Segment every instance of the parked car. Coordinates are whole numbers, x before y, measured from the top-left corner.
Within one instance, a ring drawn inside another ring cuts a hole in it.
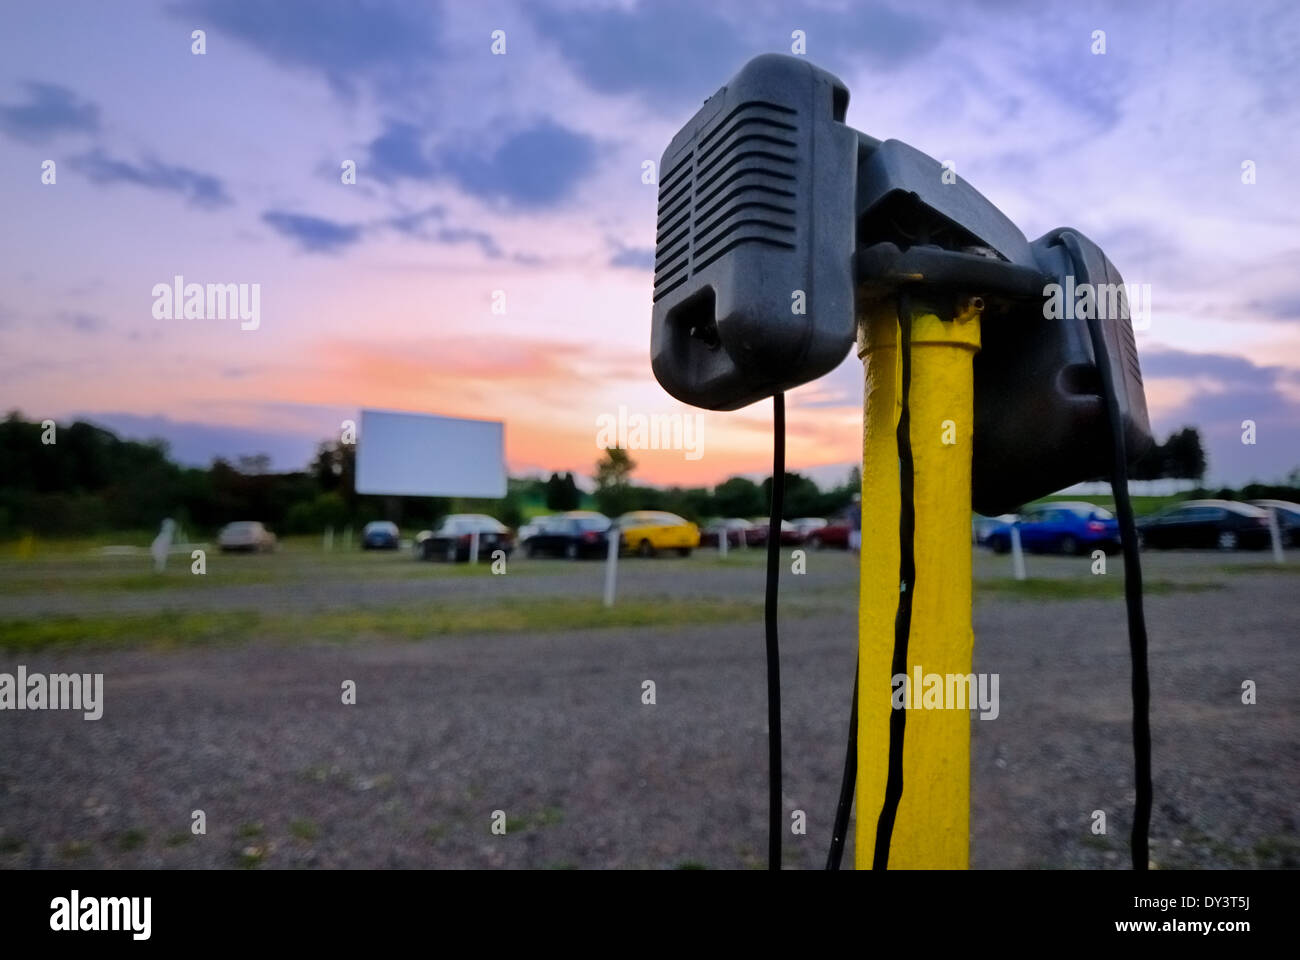
[[[533,557],[548,555],[577,559],[581,557],[605,557],[608,551],[608,535],[611,525],[610,519],[603,514],[589,511],[574,511],[539,519],[539,529],[524,544],[527,555]]]
[[[1013,514],[1005,514],[994,517],[988,517],[978,514],[973,514],[972,520],[973,542],[978,545],[987,545],[989,536],[1001,526],[1015,522],[1017,515]]]
[[[1249,501],[1251,505],[1267,510],[1271,509],[1277,512],[1280,537],[1284,546],[1300,547],[1300,504],[1287,501],[1267,499]]]
[[[395,550],[399,548],[400,537],[399,530],[396,524],[389,521],[374,521],[365,525],[362,531],[361,542],[362,549],[368,550],[372,549]]]
[[[269,552],[275,550],[277,543],[277,537],[261,523],[254,521],[240,521],[227,524],[218,532],[217,543],[222,552]]]
[[[999,524],[986,536],[986,545],[998,553],[1007,553],[1011,548],[1011,532],[1013,525],[1018,526],[1022,548],[1027,551],[1041,553],[1051,552],[1073,555],[1099,549],[1112,553],[1119,549],[1120,539],[1118,523],[1110,511],[1087,502],[1058,501],[1037,504],[1026,508],[1017,520]]]
[[[770,527],[770,520],[766,518],[755,518],[751,523],[747,541],[748,545],[757,547],[766,546]],[[805,538],[791,521],[782,520],[781,525],[780,541],[782,546],[798,545],[803,543]]]
[[[1192,547],[1231,550],[1241,548],[1267,548],[1271,538],[1267,511],[1250,504],[1224,500],[1208,499],[1185,501],[1137,521],[1141,542],[1145,547],[1164,548]]]
[[[742,518],[732,518],[715,520],[708,523],[701,532],[700,547],[720,547],[722,531],[726,531],[728,547],[738,547],[748,542],[749,533],[753,525],[749,521]]]
[[[448,562],[463,562],[469,559],[473,535],[476,531],[479,536],[479,558],[488,559],[493,551],[502,550],[508,557],[514,548],[513,539],[508,528],[492,517],[478,514],[454,514],[446,517],[435,531],[422,531],[416,538],[418,556],[424,560],[444,560]]]
[[[544,517],[536,517],[518,528],[516,535],[517,543],[522,547],[526,547],[528,541],[542,530],[544,526],[544,521],[550,518]]]
[[[620,537],[621,548],[634,551],[641,556],[652,556],[661,550],[676,550],[681,556],[688,556],[700,543],[700,531],[696,525],[675,514],[659,511],[633,511],[619,517],[616,523]]]
[[[849,549],[851,535],[855,530],[852,517],[849,513],[845,512],[809,534],[807,542],[811,548],[819,550],[824,548]]]
[[[796,546],[801,545],[806,541],[806,536],[792,521],[782,520],[780,530],[780,541],[783,546]]]
[[[806,542],[814,532],[827,526],[828,520],[821,518],[805,517],[807,518],[797,518],[790,521]]]

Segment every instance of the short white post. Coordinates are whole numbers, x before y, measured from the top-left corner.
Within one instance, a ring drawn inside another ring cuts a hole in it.
[[[608,546],[605,572],[603,605],[607,608],[614,606],[615,597],[617,564],[621,534],[617,529],[611,528],[607,531]]]
[[[350,524],[343,529],[343,549],[350,550],[352,543],[352,528]]]
[[[1277,508],[1268,508],[1270,534],[1274,561],[1279,564],[1283,564],[1285,560],[1282,544]]]
[[[479,531],[473,530],[470,536],[469,563],[473,565],[477,564],[478,560],[480,537]]]
[[[333,526],[329,526],[324,530],[323,541],[323,549],[327,552],[331,552],[333,548],[334,530]]]
[[[1022,581],[1026,579],[1026,572],[1018,522],[1014,522],[1011,526],[1011,543],[1014,574],[1016,580]]]
[[[727,556],[729,544],[729,530],[724,527],[719,531],[719,544],[720,556],[724,558]]]

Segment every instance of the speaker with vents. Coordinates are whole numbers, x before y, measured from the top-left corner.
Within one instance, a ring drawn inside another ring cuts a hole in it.
[[[772,54],[754,58],[701,108],[668,145],[660,165],[651,349],[653,370],[661,385],[675,398],[706,409],[732,410],[823,376],[841,362],[854,342],[854,201],[859,135],[843,124],[849,92],[837,78],[800,58]]]

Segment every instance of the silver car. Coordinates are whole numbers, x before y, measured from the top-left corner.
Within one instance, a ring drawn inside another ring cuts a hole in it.
[[[271,552],[276,548],[277,542],[276,536],[261,523],[254,521],[238,521],[225,525],[218,534],[217,542],[220,549],[226,552],[242,551],[247,552]]]

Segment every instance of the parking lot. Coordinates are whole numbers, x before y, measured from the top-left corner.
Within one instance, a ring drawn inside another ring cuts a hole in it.
[[[191,574],[186,556],[155,577],[144,559],[77,551],[0,557],[0,671],[104,673],[105,705],[100,721],[65,712],[14,712],[0,718],[0,867],[760,867],[766,852],[766,775],[761,550],[623,560],[614,611],[601,609],[602,563],[515,559],[497,576],[487,566],[418,564],[404,554],[322,553],[316,543],[290,543],[270,556],[210,556],[204,577]],[[1299,551],[1275,568],[1268,553],[1144,553],[1151,655],[1155,789],[1151,857],[1161,867],[1296,866],[1300,861],[1294,798],[1300,793]],[[998,719],[972,722],[972,865],[976,867],[1125,867],[1132,800],[1128,658],[1119,557],[1105,576],[1093,576],[1088,558],[1028,556],[1029,581],[1014,582],[1008,556],[976,552],[976,670],[1001,675]],[[808,834],[786,840],[786,867],[817,868],[824,860],[842,762],[856,641],[857,557],[840,551],[809,552],[805,576],[782,576],[782,620],[786,807],[807,812]],[[1107,835],[1089,831],[1097,809],[1108,812]],[[1241,703],[1245,679],[1256,683],[1258,703]],[[495,811],[505,812],[506,835],[491,833]],[[195,810],[205,813],[206,834],[190,831]],[[354,682],[357,702],[345,705],[340,690]],[[654,682],[654,704],[643,703],[644,682]]]

